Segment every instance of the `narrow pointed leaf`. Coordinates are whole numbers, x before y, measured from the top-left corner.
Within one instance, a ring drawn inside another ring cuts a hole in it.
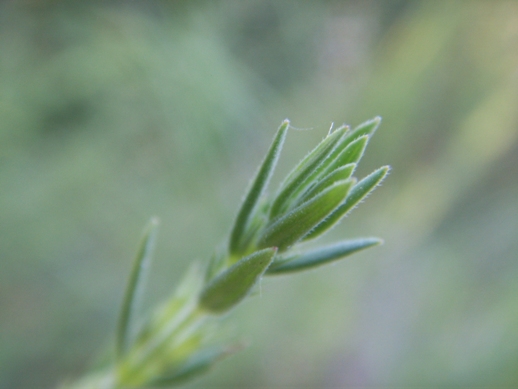
[[[352,188],[344,202],[339,206],[324,220],[319,224],[303,238],[305,240],[312,239],[320,235],[332,227],[353,208],[373,190],[379,185],[389,171],[389,167],[386,166],[378,169],[360,181]]]
[[[246,231],[248,223],[261,196],[264,192],[268,184],[278,160],[289,126],[289,121],[285,120],[279,128],[265,159],[259,169],[245,198],[239,211],[230,236],[229,249],[232,254],[241,252],[242,238]]]
[[[353,163],[358,164],[364,152],[368,142],[368,136],[362,136],[352,142],[345,147],[339,155],[322,171],[321,176],[328,174],[339,167],[347,165]]]
[[[316,195],[329,187],[333,184],[339,181],[343,181],[351,177],[352,173],[357,165],[355,163],[342,166],[332,171],[327,175],[323,177],[320,181],[310,188],[302,195],[298,201],[299,204],[309,200]]]
[[[205,287],[200,296],[199,303],[202,308],[214,313],[223,313],[237,304],[247,295],[260,277],[265,271],[270,264],[277,250],[276,248],[268,248],[256,252],[242,259],[217,276]]]
[[[283,187],[295,180],[297,176],[311,164],[314,162],[315,158],[319,158],[320,155],[328,145],[328,143],[332,143],[334,146],[341,140],[350,128],[346,126],[342,126],[333,131],[330,131],[322,141],[313,148],[292,170],[286,177],[281,185]],[[326,152],[329,157],[329,148]],[[330,137],[334,135],[331,139]]]
[[[358,163],[362,156],[368,141],[378,127],[381,121],[380,116],[373,119],[361,124],[353,130],[349,130],[348,126],[343,126],[346,130],[327,159],[322,165],[320,171],[315,171],[313,175],[308,178],[308,182],[315,178],[326,174],[340,166],[353,162]],[[361,143],[354,146],[351,145],[360,139],[362,137],[367,137]]]
[[[330,152],[328,156],[330,160],[333,160],[343,149],[346,145],[344,147],[343,143],[346,138],[347,140],[347,134],[351,133],[350,132],[350,127],[347,125],[343,125],[336,130],[336,131],[340,131],[342,134],[339,139],[336,143],[336,147]]]
[[[278,247],[281,252],[299,240],[324,219],[344,200],[352,184],[351,180],[347,180],[336,183],[311,199],[297,207],[276,221],[269,227],[265,231],[259,241],[258,247],[269,247],[273,246]]]
[[[363,238],[359,239],[345,241],[299,254],[291,255],[278,261],[274,261],[268,269],[267,274],[270,275],[282,274],[306,270],[338,260],[370,247],[383,243],[382,239],[374,238]]]
[[[379,126],[382,120],[380,116],[376,116],[376,117],[363,123],[359,125],[347,134],[345,142],[348,143],[362,136],[367,135],[370,137],[372,136]]]
[[[151,259],[159,224],[158,218],[152,218],[145,230],[138,249],[136,258],[135,258],[123,301],[117,329],[116,344],[116,354],[119,359],[127,350],[131,335],[131,319],[138,305],[140,295],[143,290],[143,283],[149,263]]]
[[[288,176],[281,186],[281,189],[274,201],[270,210],[270,219],[273,219],[282,213],[287,207],[292,199],[293,201],[297,194],[301,192],[304,188],[303,184],[308,183],[308,179],[329,155],[345,131],[345,128],[341,128],[330,134],[319,143],[314,150],[307,155],[295,168]]]
[[[314,172],[307,180],[310,181],[326,174],[340,166],[350,163],[358,163],[361,158],[369,140],[381,122],[381,117],[377,117],[360,125],[353,130],[349,130],[346,126],[346,130],[330,154],[329,157],[319,170]]]
[[[301,200],[300,197],[311,188],[312,185],[317,181],[339,167],[349,163],[344,161],[350,160],[350,162],[358,162],[361,157],[361,155],[355,160],[357,152],[354,147],[349,148],[348,142],[344,142],[348,137],[349,127],[344,125],[339,129],[342,133],[341,137],[335,144],[326,157],[306,178],[303,185],[299,185],[298,189],[293,193],[292,198],[297,200],[292,200],[292,204],[300,204]]]
[[[215,346],[200,351],[192,356],[182,365],[175,370],[175,371],[165,375],[151,382],[150,386],[158,387],[165,386],[178,385],[190,380],[195,377],[205,373],[216,363],[226,357],[240,350],[243,347],[237,346]]]

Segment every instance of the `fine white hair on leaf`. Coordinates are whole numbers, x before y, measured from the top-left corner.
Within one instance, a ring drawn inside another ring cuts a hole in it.
[[[296,131],[309,131],[314,130],[314,127],[303,128],[295,127],[290,123],[289,128]]]

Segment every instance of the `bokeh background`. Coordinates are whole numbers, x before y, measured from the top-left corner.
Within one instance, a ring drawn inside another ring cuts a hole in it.
[[[90,2],[0,1],[0,388],[54,388],[62,379],[81,375],[112,336],[122,295],[141,230],[151,215],[160,216],[162,225],[145,303],[148,308],[168,295],[192,260],[207,260],[215,246],[225,239],[246,186],[280,122],[287,117],[297,129],[290,132],[275,182],[327,132],[331,122],[356,124],[380,114],[384,121],[370,144],[359,170],[360,177],[387,163],[394,168],[386,183],[322,241],[364,236],[381,236],[387,243],[332,266],[294,276],[263,279],[260,294],[233,311],[225,326],[229,334],[251,345],[187,388],[501,387],[518,388],[518,1],[276,1],[272,0],[160,1]]]

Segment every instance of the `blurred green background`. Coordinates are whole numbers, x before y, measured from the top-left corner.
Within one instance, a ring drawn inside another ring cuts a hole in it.
[[[233,311],[226,324],[227,333],[249,341],[251,346],[187,387],[257,388],[434,387],[518,387],[518,1],[348,1],[200,0],[196,1],[108,1],[102,2],[4,1],[0,3],[0,388],[52,388],[65,378],[81,375],[113,334],[120,301],[140,233],[149,217],[156,214],[163,220],[145,304],[150,307],[168,294],[193,260],[207,260],[215,246],[225,240],[244,190],[281,120],[288,117],[300,131],[290,131],[276,181],[327,132],[331,122],[355,125],[378,114],[384,119],[360,166],[360,177],[385,163],[393,166],[392,174],[378,190],[323,241],[371,235],[383,237],[387,243],[332,266],[294,276],[263,279],[260,294]]]

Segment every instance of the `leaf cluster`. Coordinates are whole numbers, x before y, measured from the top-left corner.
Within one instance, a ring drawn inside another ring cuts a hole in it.
[[[298,244],[317,238],[334,226],[378,185],[388,173],[389,166],[381,167],[359,181],[353,175],[370,139],[380,124],[381,118],[377,117],[351,129],[345,125],[330,131],[314,149],[293,168],[273,195],[268,193],[268,185],[273,174],[290,126],[288,119],[281,124],[266,155],[249,187],[235,220],[226,246],[213,255],[203,274],[197,266],[192,268],[171,298],[139,327],[134,317],[145,271],[149,264],[158,226],[158,220],[153,218],[146,229],[135,260],[122,306],[116,340],[116,360],[114,366],[103,373],[90,376],[70,387],[135,388],[145,386],[166,386],[178,384],[208,370],[214,363],[240,349],[240,345],[212,345],[215,320],[241,302],[251,291],[262,275],[286,274],[309,269],[340,259],[364,249],[380,244],[379,238],[363,238],[343,241],[309,250],[298,250]]]

